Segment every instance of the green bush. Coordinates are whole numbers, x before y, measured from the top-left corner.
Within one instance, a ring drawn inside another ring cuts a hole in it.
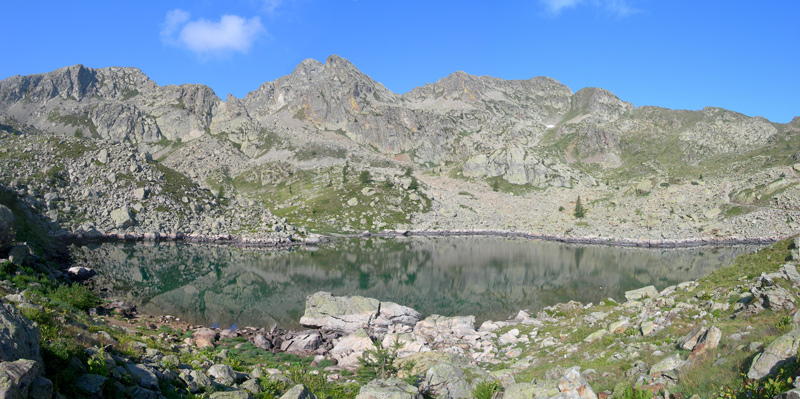
[[[359,382],[364,383],[379,378],[396,377],[400,369],[394,364],[397,357],[397,352],[400,346],[399,341],[395,340],[394,344],[388,348],[384,348],[380,340],[372,340],[376,348],[372,350],[365,350],[359,360],[359,368],[357,371],[356,378]]]
[[[472,392],[473,396],[478,399],[492,399],[495,394],[502,391],[502,385],[497,381],[485,381],[478,384]]]
[[[628,386],[623,392],[619,399],[651,399],[653,395],[651,391],[645,390],[641,390]]]
[[[91,308],[98,306],[99,302],[100,302],[98,296],[87,287],[77,284],[71,285],[62,285],[49,292],[48,296],[53,300],[82,311],[86,311]]]
[[[577,218],[581,218],[585,217],[586,211],[581,201],[581,199],[579,195],[577,198],[575,207],[574,212],[574,216]]]
[[[107,377],[109,373],[109,371],[105,363],[104,350],[101,348],[98,352],[94,354],[87,359],[87,369],[90,374],[95,374]]]
[[[380,378],[395,378],[400,376],[402,370],[406,376],[406,382],[414,385],[418,379],[416,375],[412,375],[411,372],[415,366],[415,362],[405,362],[402,368],[396,364],[398,350],[402,346],[397,338],[390,347],[384,347],[380,340],[373,340],[376,349],[369,350],[365,350],[359,360],[359,368],[356,373],[356,380],[363,384],[369,381]]]
[[[366,170],[365,170],[360,173],[359,177],[359,181],[363,184],[368,184],[372,179],[370,172]]]
[[[257,379],[260,387],[262,391],[258,396],[259,399],[273,399],[280,398],[286,391],[288,387],[286,382],[272,379],[268,376],[264,376]]]

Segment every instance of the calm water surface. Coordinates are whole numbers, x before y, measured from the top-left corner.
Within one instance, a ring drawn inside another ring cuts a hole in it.
[[[318,291],[328,291],[336,295],[363,295],[412,307],[424,314],[475,315],[479,323],[485,319],[502,320],[522,309],[535,312],[546,306],[574,299],[584,303],[597,302],[605,298],[623,299],[625,291],[653,284],[659,289],[709,274],[712,270],[730,263],[735,256],[756,250],[753,246],[664,250],[575,245],[500,237],[399,238],[341,239],[317,248],[273,251],[222,246],[166,243],[106,244],[73,248],[73,256],[77,264],[92,267],[100,273],[99,282],[110,290],[109,297],[133,301],[146,313],[172,315],[199,324],[209,325],[270,326],[296,327],[303,312],[306,296]]]

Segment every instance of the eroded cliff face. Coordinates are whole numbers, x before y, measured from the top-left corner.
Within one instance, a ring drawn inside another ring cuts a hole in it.
[[[621,138],[635,139],[639,135],[654,134],[677,142],[684,161],[694,162],[719,154],[747,151],[762,146],[778,134],[778,128],[764,118],[752,118],[714,107],[695,112],[635,108],[602,88],[584,88],[575,93],[557,81],[544,77],[510,81],[458,72],[399,96],[357,69],[352,63],[334,54],[324,64],[313,59],[302,62],[291,74],[266,83],[240,100],[230,95],[222,102],[210,88],[201,85],[159,86],[136,68],[116,68],[92,69],[79,65],[37,75],[11,77],[0,82],[1,115],[10,126],[34,128],[46,132],[162,146],[173,140],[190,141],[209,135],[223,134],[250,158],[261,156],[282,139],[297,147],[320,141],[325,143],[333,132],[352,140],[358,150],[409,160],[421,166],[463,162],[468,177],[501,177],[512,184],[569,187],[575,184],[594,184],[592,180],[569,165],[576,161],[608,167],[620,167],[624,149],[619,147]]]
[[[634,106],[601,88],[584,88],[576,92],[551,78],[537,77],[527,80],[507,80],[458,72],[404,94],[395,94],[335,54],[323,62],[305,60],[290,74],[263,85],[240,99],[228,94],[224,101],[204,85],[159,86],[136,68],[93,69],[78,65],[36,75],[11,77],[0,81],[0,124],[4,131],[83,141],[104,147],[127,142],[205,188],[217,192],[238,193],[266,203],[272,209],[285,208],[287,217],[323,219],[357,229],[385,226],[386,212],[374,214],[358,209],[363,205],[379,206],[387,198],[398,199],[388,213],[406,213],[408,199],[415,212],[437,211],[441,218],[401,220],[410,227],[474,227],[475,220],[494,220],[485,227],[514,227],[504,215],[519,207],[513,197],[475,198],[496,201],[499,215],[485,215],[480,204],[465,203],[459,192],[492,191],[530,195],[540,191],[549,204],[555,197],[563,208],[571,191],[555,191],[546,196],[547,190],[576,190],[607,199],[616,207],[640,200],[626,197],[633,191],[641,195],[680,183],[689,196],[677,210],[670,204],[649,204],[639,211],[658,215],[668,205],[696,223],[695,213],[716,213],[712,219],[738,205],[796,210],[791,198],[759,198],[793,190],[798,182],[791,165],[800,161],[800,122],[778,124],[715,107],[692,111]],[[718,178],[724,192],[717,197],[688,184],[702,176]],[[651,229],[650,216],[610,210],[622,224],[645,217],[640,227]],[[371,173],[362,184],[384,184],[363,190],[352,183],[363,170]],[[782,175],[781,192],[761,192]],[[422,195],[411,196],[420,182],[424,183]],[[452,226],[449,221],[460,215],[468,218]],[[422,170],[430,177],[410,182]],[[794,214],[780,215],[792,224]],[[690,225],[689,229],[714,228]],[[433,198],[431,206],[421,204]]]
[[[92,69],[77,65],[43,74],[11,77],[0,82],[0,103],[3,107],[2,114],[7,123],[35,129],[44,132],[104,139],[114,142],[129,141],[135,143],[155,143],[164,139],[171,140],[200,136],[210,124],[214,110],[221,102],[211,89],[203,85],[159,86],[137,69],[113,67],[100,69]]]

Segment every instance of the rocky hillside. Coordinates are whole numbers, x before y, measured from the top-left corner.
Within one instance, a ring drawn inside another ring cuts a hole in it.
[[[800,117],[784,125],[718,108],[689,111],[635,106],[600,88],[585,88],[576,92],[546,76],[511,81],[459,72],[403,94],[395,94],[340,57],[331,55],[324,63],[306,59],[289,75],[266,83],[240,100],[230,95],[223,101],[206,85],[159,86],[136,68],[93,69],[78,65],[36,75],[11,77],[0,81],[0,128],[5,131],[0,159],[16,168],[5,172],[0,184],[47,184],[33,175],[52,165],[31,164],[28,159],[46,159],[53,146],[79,146],[86,151],[59,154],[58,160],[78,164],[65,177],[67,185],[83,188],[56,192],[71,203],[81,202],[84,186],[98,183],[97,175],[109,176],[109,165],[98,160],[124,152],[132,164],[146,162],[155,169],[174,171],[166,180],[186,182],[192,187],[189,204],[211,203],[211,197],[233,200],[238,210],[254,205],[292,224],[320,231],[485,229],[528,231],[548,234],[666,240],[683,238],[749,236],[786,236],[800,229],[797,170],[800,166]],[[106,231],[216,232],[238,234],[244,229],[222,225],[209,230],[203,221],[220,215],[198,206],[186,223],[170,219],[167,227],[136,224],[119,229],[100,223],[91,211],[72,213],[56,208],[51,219],[76,232],[88,220]],[[139,204],[148,211],[165,201],[150,175],[125,171],[131,183],[151,191],[153,198],[121,199],[110,205],[117,209]],[[578,195],[589,205],[585,220],[576,220],[571,213]],[[268,232],[267,225],[251,227],[253,233]]]

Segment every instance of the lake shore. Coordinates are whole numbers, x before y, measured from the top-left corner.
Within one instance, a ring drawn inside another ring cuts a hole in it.
[[[787,237],[750,237],[744,236],[692,238],[684,239],[664,239],[660,240],[608,237],[561,235],[509,230],[406,230],[371,232],[365,232],[354,234],[311,234],[305,237],[275,237],[267,235],[263,236],[247,237],[230,234],[211,235],[172,233],[120,233],[114,232],[98,233],[64,233],[60,237],[72,243],[144,241],[148,242],[169,241],[179,241],[191,243],[202,243],[225,244],[246,247],[283,248],[295,246],[315,246],[334,238],[375,237],[401,237],[406,236],[439,237],[479,236],[520,238],[576,244],[647,248],[688,248],[704,246],[719,246],[749,244],[764,245],[776,242]]]

